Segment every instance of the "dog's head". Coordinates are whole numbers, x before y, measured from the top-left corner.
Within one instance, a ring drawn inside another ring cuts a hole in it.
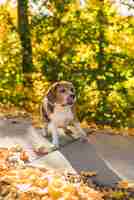
[[[47,94],[47,98],[49,103],[54,104],[56,103],[64,106],[69,105],[73,105],[75,101],[76,97],[75,95],[75,91],[74,87],[72,83],[67,81],[62,81],[54,83],[48,91]]]

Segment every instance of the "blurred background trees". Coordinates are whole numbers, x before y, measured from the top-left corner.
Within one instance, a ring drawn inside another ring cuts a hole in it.
[[[22,65],[23,73],[32,72],[33,70],[32,53],[31,37],[29,24],[28,15],[28,0],[17,0],[17,8],[18,14],[17,12],[18,22],[18,30],[20,38],[22,50],[21,52],[22,56]]]
[[[134,126],[134,49],[133,45],[134,41],[134,20],[133,16],[123,16],[118,13],[114,4],[107,0],[87,0],[83,6],[76,0],[58,0],[22,1],[18,1],[17,6],[10,1],[0,6],[0,84],[0,100],[2,104],[16,105],[25,107],[28,111],[33,112],[37,110],[43,94],[51,83],[58,80],[65,80],[72,81],[76,88],[79,107],[78,108],[78,113],[81,120],[94,121],[97,123],[108,124],[114,126]],[[25,79],[24,73],[30,72],[31,79]],[[32,84],[29,86],[29,80]]]

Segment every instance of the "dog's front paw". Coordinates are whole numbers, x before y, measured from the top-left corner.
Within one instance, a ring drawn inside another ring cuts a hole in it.
[[[59,143],[53,142],[54,148],[58,149],[60,147]]]
[[[57,135],[53,135],[52,142],[53,145],[57,148],[59,148],[60,144],[59,146],[59,139]]]
[[[82,142],[88,142],[88,137],[85,135],[81,135],[80,140]]]
[[[87,140],[87,138],[85,137],[80,137],[80,141],[82,142],[86,142]]]

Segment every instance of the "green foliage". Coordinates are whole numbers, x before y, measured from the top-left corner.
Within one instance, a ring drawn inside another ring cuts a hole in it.
[[[9,13],[2,6],[0,9],[0,35],[0,101],[4,103],[12,102],[13,103],[18,105],[19,103],[20,105],[23,103],[19,101],[24,99],[23,98],[23,93],[16,90],[18,84],[21,84],[22,80],[21,65],[20,43],[18,35],[14,29],[13,25],[10,22],[11,19]]]
[[[133,116],[134,104],[134,54],[134,46],[133,48],[134,39],[133,35],[134,31],[134,18],[119,16],[116,12],[115,7],[109,1],[89,0],[84,8],[79,6],[78,1],[69,0],[65,1],[58,0],[54,1],[52,0],[42,5],[52,14],[50,16],[36,15],[30,14],[30,25],[32,36],[32,41],[33,59],[35,71],[32,77],[32,82],[33,86],[32,90],[33,94],[26,89],[17,91],[16,85],[22,82],[21,57],[21,53],[20,42],[16,31],[11,31],[12,27],[7,18],[7,10],[0,10],[5,21],[0,20],[6,31],[4,38],[0,39],[0,56],[3,61],[1,66],[2,74],[0,74],[3,78],[0,82],[1,101],[9,101],[19,104],[23,103],[30,98],[30,105],[33,110],[39,102],[45,90],[51,82],[59,80],[67,80],[72,81],[76,88],[79,107],[78,113],[81,120],[84,119],[88,121],[94,120],[98,123],[109,124],[115,126],[134,126]],[[8,70],[8,76],[6,74]],[[15,94],[13,95],[12,90]]]

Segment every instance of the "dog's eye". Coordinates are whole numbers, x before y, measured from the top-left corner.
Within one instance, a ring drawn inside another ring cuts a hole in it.
[[[69,89],[72,91],[70,92],[74,92],[74,88]]]

